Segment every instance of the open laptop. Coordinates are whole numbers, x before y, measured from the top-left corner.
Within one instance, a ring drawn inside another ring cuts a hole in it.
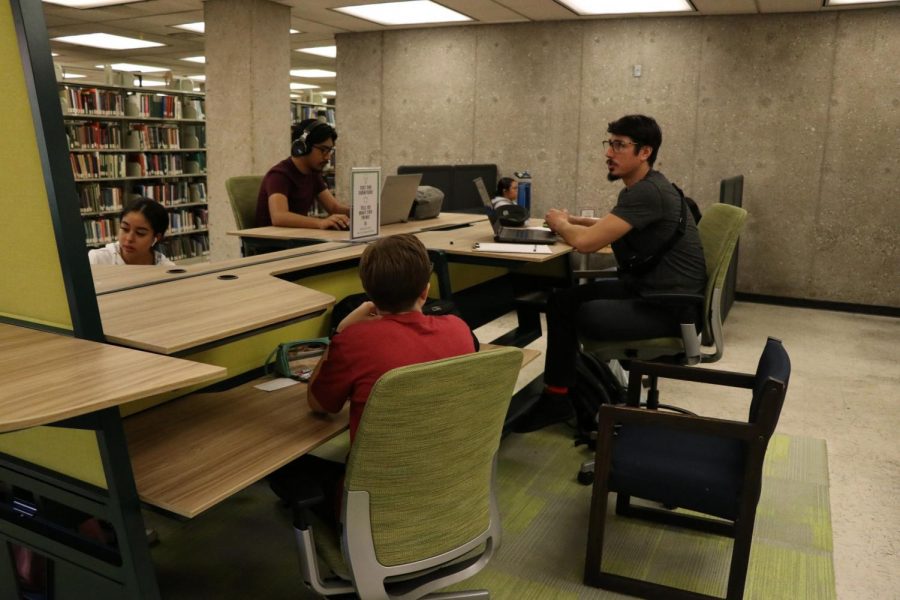
[[[530,229],[504,227],[500,224],[499,219],[495,213],[491,200],[481,177],[477,177],[473,181],[481,198],[495,234],[494,238],[496,242],[534,244],[554,244],[558,240],[553,232]]]
[[[380,222],[381,226],[408,221],[422,174],[406,174],[404,175],[386,175],[381,194],[381,201]]]

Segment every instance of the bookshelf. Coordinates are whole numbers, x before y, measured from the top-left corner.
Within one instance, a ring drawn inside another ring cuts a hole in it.
[[[88,248],[97,248],[115,240],[118,229],[118,216],[127,200],[140,196],[152,198],[164,205],[169,213],[169,228],[160,250],[172,260],[196,262],[209,255],[208,206],[206,179],[205,106],[203,93],[170,89],[137,88],[65,82],[58,85],[70,156]]]
[[[335,126],[335,106],[297,101],[291,100],[291,113],[292,125],[295,125],[304,119],[317,118],[322,114],[330,125]]]

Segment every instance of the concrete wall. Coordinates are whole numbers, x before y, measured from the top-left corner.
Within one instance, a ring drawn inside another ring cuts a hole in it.
[[[718,200],[718,180],[738,173],[745,176],[744,206],[751,213],[742,242],[738,289],[743,292],[900,307],[900,71],[895,64],[900,52],[900,9],[880,9],[764,16],[654,18],[461,27],[338,35],[337,125],[339,130],[338,193],[346,199],[350,167],[375,165],[392,174],[400,164],[497,163],[502,174],[529,168],[533,176],[533,212],[540,214],[549,207],[609,209],[621,186],[606,182],[601,144],[608,121],[630,112],[652,114],[663,126],[664,142],[656,167],[681,186],[704,207]],[[632,76],[635,64],[641,64],[642,77]]]

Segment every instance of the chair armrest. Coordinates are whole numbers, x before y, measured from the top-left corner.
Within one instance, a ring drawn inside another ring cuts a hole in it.
[[[737,372],[676,365],[664,363],[650,362],[633,359],[629,361],[629,372],[660,377],[668,379],[674,379],[749,389],[753,388],[756,376]]]
[[[599,410],[598,425],[598,437],[611,436],[616,423],[625,424],[657,425],[679,430],[728,438],[750,441],[759,438],[759,427],[747,422],[687,415],[620,406],[602,405]]]

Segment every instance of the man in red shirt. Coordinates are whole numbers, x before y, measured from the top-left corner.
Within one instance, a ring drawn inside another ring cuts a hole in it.
[[[292,129],[291,156],[277,164],[268,171],[261,184],[257,202],[256,223],[259,227],[273,225],[277,226],[322,229],[347,229],[349,225],[349,207],[338,202],[328,189],[321,172],[327,167],[334,152],[337,133],[329,124],[313,119],[306,119]],[[308,216],[316,200],[330,215],[324,218]]]
[[[414,235],[403,234],[382,238],[367,246],[360,260],[359,271],[364,290],[370,298],[341,321],[327,351],[311,376],[307,391],[307,401],[312,411],[336,413],[341,411],[346,402],[350,401],[350,438],[352,443],[372,387],[383,374],[396,368],[475,352],[473,334],[464,320],[452,315],[426,316],[422,312],[430,287],[431,264],[424,246]],[[307,455],[270,476],[270,482],[275,493],[286,500],[295,494],[290,490],[305,479],[318,481],[328,497],[333,489],[337,501],[340,497],[344,465]]]

